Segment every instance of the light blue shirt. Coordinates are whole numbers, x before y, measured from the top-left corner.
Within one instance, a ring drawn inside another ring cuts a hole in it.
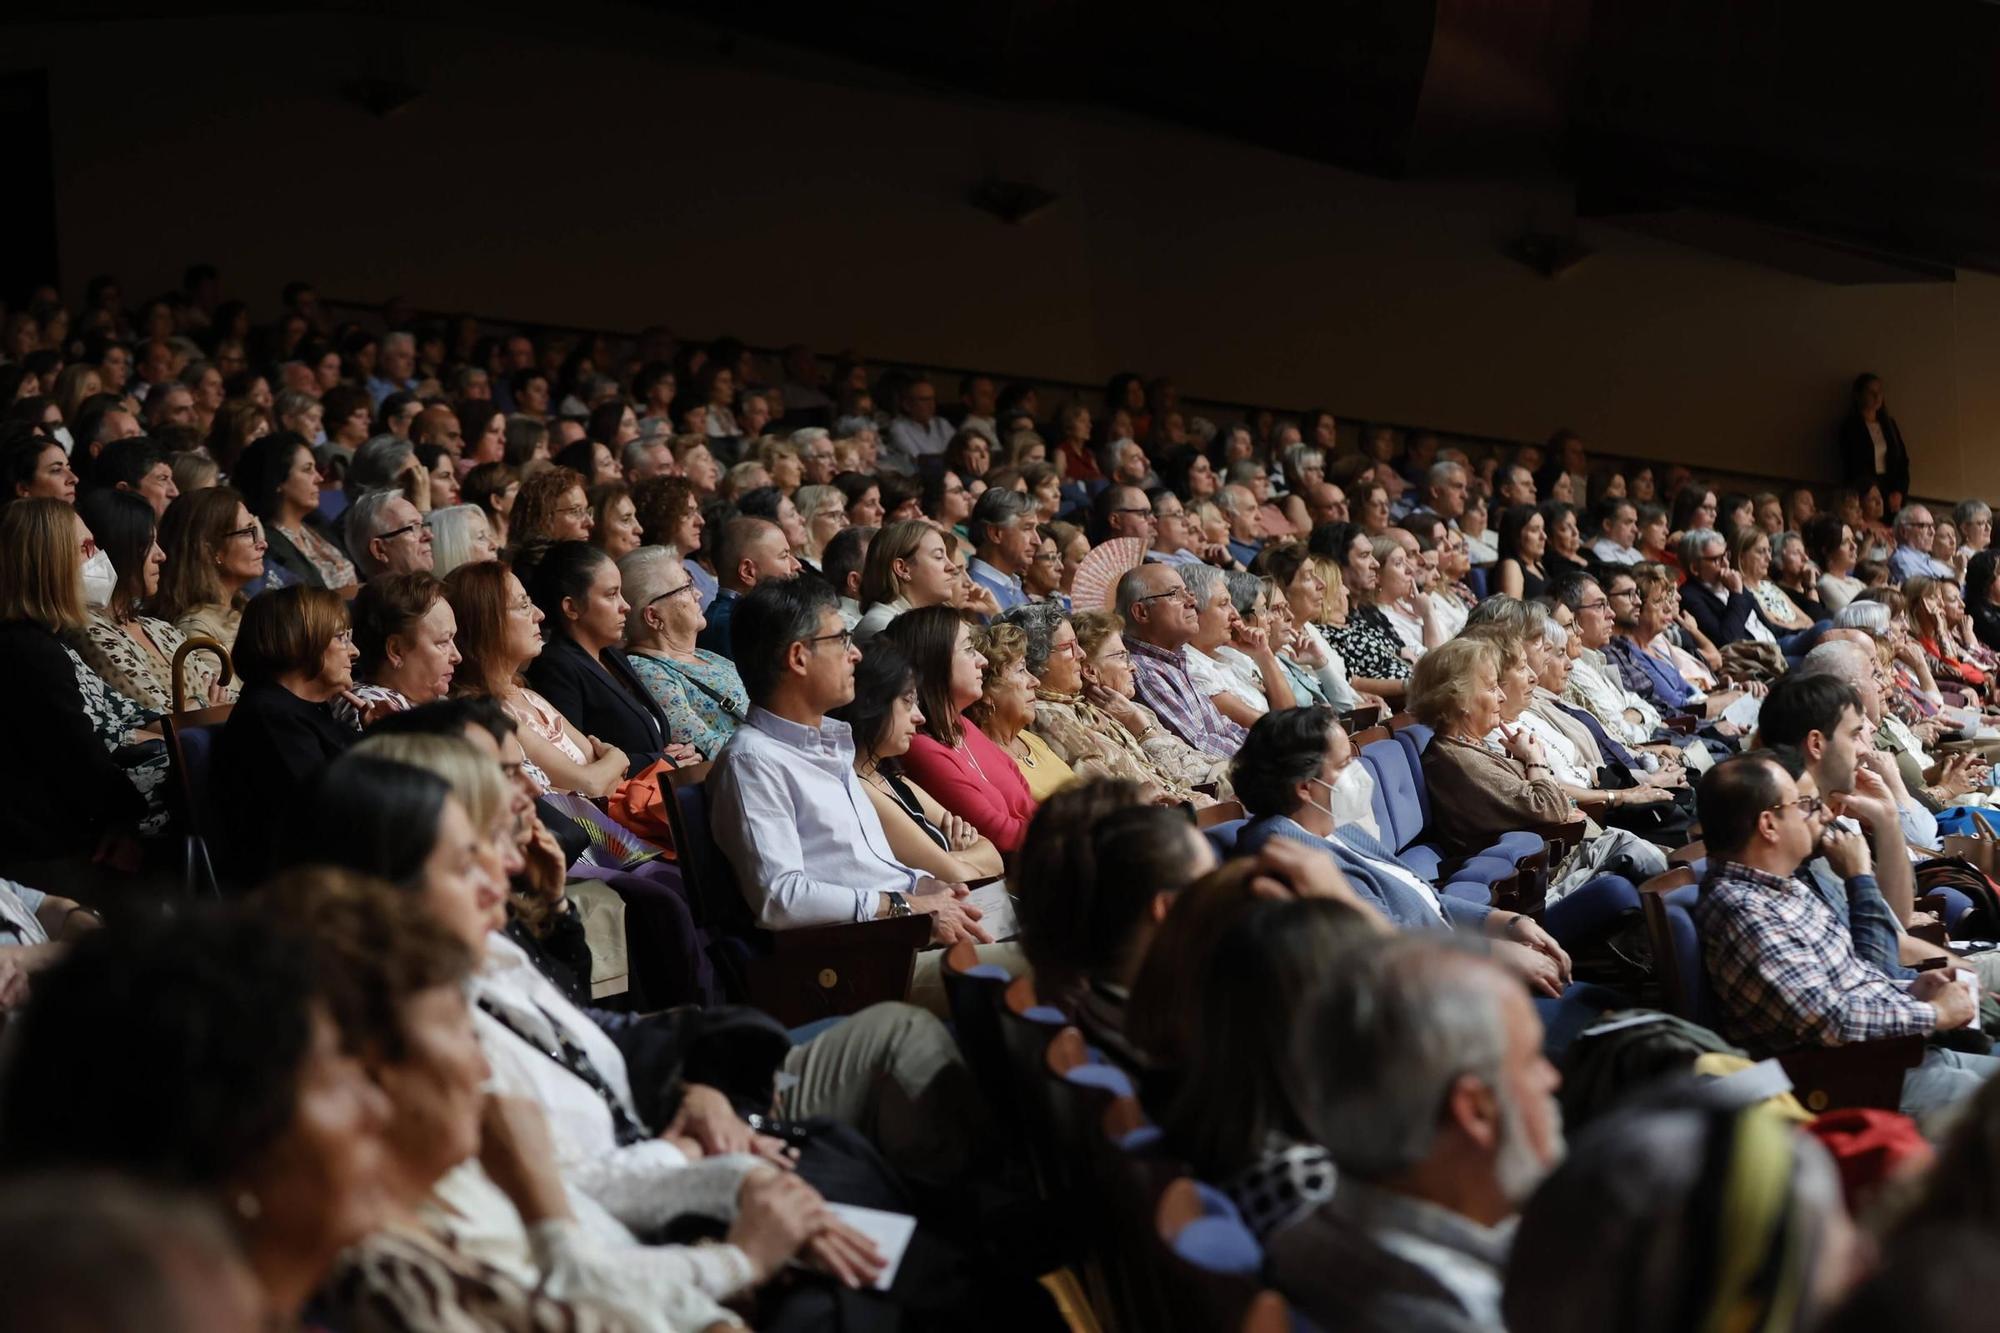
[[[921,875],[896,859],[876,811],[852,766],[856,751],[848,725],[828,718],[815,728],[792,722],[755,705],[717,758],[708,783],[712,832],[760,926],[773,930],[865,921],[877,916],[881,892],[912,892]]]
[[[968,563],[967,571],[971,578],[993,594],[1002,613],[1030,603],[1019,575],[1008,575],[975,556]]]
[[[899,416],[890,422],[886,442],[894,452],[911,461],[943,453],[955,433],[950,423],[941,417],[933,417],[928,423],[920,424],[911,418]]]
[[[1909,578],[1920,576],[1957,582],[1958,576],[1953,568],[1937,560],[1926,552],[1908,545],[1900,545],[1890,554],[1889,563],[1891,583],[1900,584]]]

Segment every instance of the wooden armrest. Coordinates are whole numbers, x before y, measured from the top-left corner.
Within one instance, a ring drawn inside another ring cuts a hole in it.
[[[908,994],[916,952],[929,943],[932,922],[926,913],[863,922],[772,932],[770,954],[748,958],[745,969],[750,1002],[790,1028],[828,1017],[849,1014],[876,1003],[903,1000]]]
[[[1235,800],[1219,801],[1196,812],[1195,822],[1198,828],[1207,829],[1223,823],[1246,818],[1246,812],[1241,802]]]
[[[1697,723],[1696,719],[1690,715],[1679,714],[1662,717],[1662,725],[1664,729],[1679,734],[1691,734],[1695,731]]]
[[[1903,1075],[1921,1061],[1926,1041],[1919,1035],[1832,1047],[1810,1047],[1783,1054],[1779,1058],[1802,1105],[1814,1115],[1846,1107],[1869,1107],[1896,1110],[1901,1102]]]
[[[1705,842],[1693,841],[1670,852],[1667,857],[1669,866],[1690,866],[1696,861],[1704,859],[1706,855]]]
[[[1523,831],[1535,834],[1552,844],[1560,845],[1565,853],[1582,841],[1585,830],[1584,820],[1579,818],[1560,822],[1548,822],[1525,825]]]
[[[1591,819],[1602,825],[1611,803],[1608,798],[1591,797],[1578,799],[1575,803],[1578,810]]]

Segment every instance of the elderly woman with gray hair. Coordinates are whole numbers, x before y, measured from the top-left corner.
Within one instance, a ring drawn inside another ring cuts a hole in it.
[[[676,548],[656,545],[634,550],[618,561],[624,596],[630,607],[626,622],[625,647],[631,666],[667,718],[672,736],[693,746],[706,761],[714,759],[747,715],[749,704],[743,683],[732,661],[695,645],[696,637],[707,623],[691,578]]]
[[[343,489],[352,502],[375,491],[400,490],[422,513],[430,510],[429,474],[416,456],[414,444],[399,435],[384,434],[372,437],[357,450],[343,480]]]
[[[1740,1108],[1698,1105],[1692,1093],[1683,1105],[1635,1107],[1590,1125],[1527,1203],[1514,1233],[1501,1306],[1507,1327],[1549,1333],[1653,1333],[1722,1328],[1787,1333],[1813,1328],[1862,1274],[1865,1250],[1843,1204],[1841,1176],[1820,1143],[1762,1103]]]
[[[1163,799],[1203,806],[1214,802],[1152,759],[1142,740],[1147,726],[1157,730],[1159,724],[1141,719],[1132,703],[1099,687],[1086,686],[1083,675],[1084,653],[1074,626],[1056,603],[1041,601],[1006,612],[999,621],[1020,629],[1025,636],[1025,664],[1036,682],[1033,730],[1056,756],[1082,778],[1108,777],[1132,781],[1159,793]],[[1093,694],[1110,702],[1117,712],[1131,716],[1131,724],[1118,719],[1113,712],[1093,701]]]
[[[461,565],[497,559],[500,547],[483,507],[473,504],[462,504],[432,511],[429,520],[433,541],[434,563],[433,573],[441,579]]]

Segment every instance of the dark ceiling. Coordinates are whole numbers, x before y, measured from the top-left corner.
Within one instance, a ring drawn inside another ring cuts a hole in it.
[[[1956,267],[2000,270],[2000,7],[1974,0],[1160,0],[883,0],[854,4],[716,6],[656,0],[649,6],[877,66],[926,83],[1002,98],[1090,102],[1141,113],[1365,172],[1398,178],[1559,180],[1573,184],[1577,216],[1618,223],[1831,281],[1947,281]]]

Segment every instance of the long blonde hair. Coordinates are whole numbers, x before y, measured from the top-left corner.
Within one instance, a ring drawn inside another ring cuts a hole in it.
[[[72,505],[50,497],[13,500],[0,516],[0,620],[29,620],[55,633],[84,629],[89,619],[82,595],[82,551],[75,532],[81,521]]]

